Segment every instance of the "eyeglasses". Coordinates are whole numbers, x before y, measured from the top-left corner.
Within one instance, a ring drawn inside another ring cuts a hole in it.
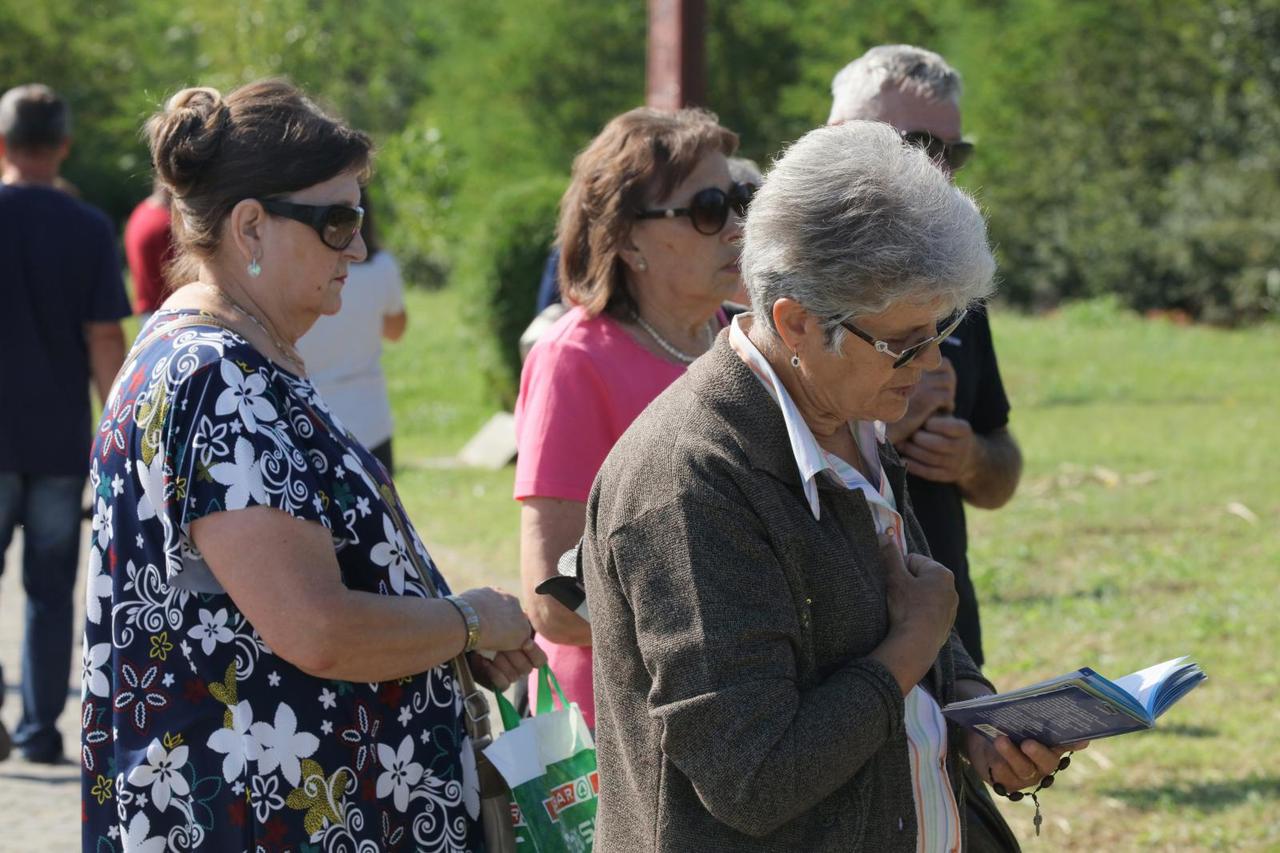
[[[321,206],[301,204],[274,199],[259,200],[265,210],[272,214],[294,220],[312,227],[326,246],[337,251],[345,250],[353,241],[360,231],[364,216],[364,209],[358,206],[338,205],[327,205]]]
[[[919,130],[905,132],[901,134],[904,141],[924,151],[931,160],[945,165],[952,172],[959,171],[968,161],[972,155],[975,147],[973,143],[961,141],[949,142],[936,137],[927,131]]]
[[[700,233],[709,236],[717,234],[726,226],[731,211],[738,217],[745,217],[756,188],[754,184],[734,182],[728,193],[717,187],[706,188],[695,193],[688,207],[637,211],[636,218],[641,220],[689,216],[694,228]]]
[[[962,322],[967,314],[967,310],[960,312],[949,324],[935,335],[905,348],[899,352],[895,352],[890,348],[890,344],[871,335],[860,329],[848,321],[841,321],[840,325],[860,339],[873,346],[875,350],[894,359],[893,367],[897,369],[908,364],[927,348],[950,336]]]

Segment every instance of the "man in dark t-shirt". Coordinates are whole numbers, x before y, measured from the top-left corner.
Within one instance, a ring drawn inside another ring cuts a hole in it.
[[[915,391],[906,416],[887,431],[908,466],[908,492],[934,557],[953,571],[959,598],[956,628],[968,651],[980,666],[984,660],[977,600],[968,567],[964,503],[988,509],[999,508],[1012,497],[1021,474],[1021,453],[1008,427],[1009,404],[1002,384],[985,310],[973,310],[941,348],[945,361],[939,370],[927,373]],[[960,76],[937,53],[906,45],[877,46],[841,70],[833,82],[833,104],[829,125],[855,119],[883,121],[897,128],[906,141],[926,149],[944,171],[953,176],[972,152],[972,145],[961,141]]]
[[[124,338],[119,319],[129,314],[112,225],[105,215],[56,187],[59,168],[69,149],[69,116],[65,104],[47,87],[32,84],[8,91],[0,100],[0,313],[6,324],[0,367],[0,559],[19,524],[24,532],[22,571],[27,603],[23,654],[22,715],[12,740],[31,761],[51,763],[61,760],[64,746],[55,724],[67,697],[73,634],[73,593],[79,556],[82,493],[86,476],[92,427],[88,385],[104,400],[124,356]],[[95,544],[111,539],[110,527],[95,531]],[[7,753],[8,736],[0,729],[0,757]],[[97,484],[109,493],[112,483]]]
[[[941,347],[944,365],[926,378],[927,386],[918,391],[906,418],[889,427],[889,435],[906,461],[909,472],[908,489],[916,514],[925,532],[935,559],[952,569],[960,601],[956,617],[956,630],[979,666],[983,656],[977,598],[967,563],[967,535],[964,500],[993,509],[997,504],[982,491],[966,492],[967,483],[983,478],[983,470],[956,474],[935,456],[956,457],[956,466],[964,466],[966,436],[971,436],[974,469],[988,468],[985,476],[999,479],[1013,477],[1007,486],[997,482],[997,499],[1016,486],[1020,456],[1007,427],[1010,407],[1004,391],[985,310],[974,309]],[[1011,461],[1000,454],[1012,455]]]

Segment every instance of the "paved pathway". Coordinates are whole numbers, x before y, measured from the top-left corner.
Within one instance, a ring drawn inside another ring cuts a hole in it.
[[[78,760],[80,700],[79,689],[84,570],[81,564],[76,593],[76,628],[69,700],[59,722],[70,762],[57,767],[27,763],[16,749],[7,761],[0,762],[0,853],[71,853],[80,849],[80,778]],[[0,581],[0,660],[4,664],[6,684],[0,718],[12,732],[20,715],[21,641],[25,600],[21,583],[21,537],[18,533],[5,556],[5,569]],[[87,552],[87,524],[82,540],[82,554]]]

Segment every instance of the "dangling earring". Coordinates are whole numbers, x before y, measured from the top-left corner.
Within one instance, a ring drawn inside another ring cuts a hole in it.
[[[801,361],[799,355],[798,357],[798,352],[793,354],[792,358],[790,360],[791,366],[798,369],[801,365]]]
[[[647,263],[642,257],[637,260],[636,266],[638,271],[642,272],[647,271]]]
[[[247,267],[247,272],[251,277],[256,278],[261,275],[262,269],[257,259],[253,258]]]

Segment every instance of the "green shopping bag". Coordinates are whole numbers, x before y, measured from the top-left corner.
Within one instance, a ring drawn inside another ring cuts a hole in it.
[[[577,704],[568,702],[549,667],[539,668],[535,716],[523,720],[505,697],[498,693],[498,704],[506,731],[483,752],[511,787],[514,802],[513,817],[518,848],[526,853],[588,853],[592,852],[599,785],[594,741]],[[560,699],[560,710],[555,709],[551,688]]]

